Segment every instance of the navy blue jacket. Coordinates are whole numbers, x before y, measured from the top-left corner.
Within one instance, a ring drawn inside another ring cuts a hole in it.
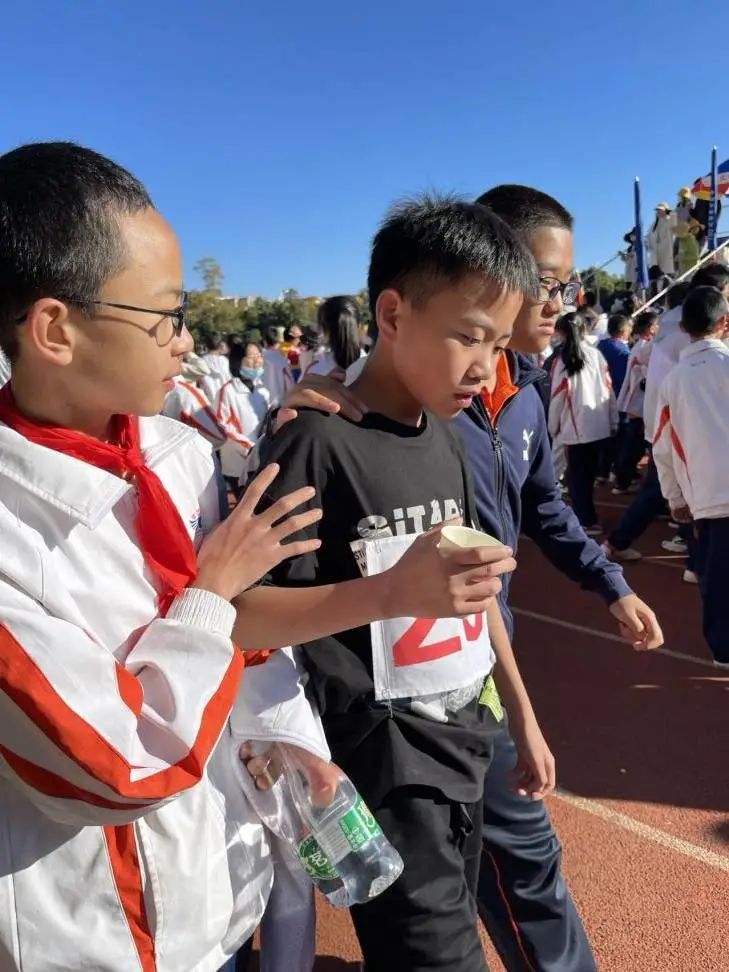
[[[630,349],[626,343],[610,337],[606,337],[599,342],[597,347],[607,362],[615,396],[619,396],[626,374],[628,361],[630,354]]]
[[[608,560],[597,543],[585,534],[570,506],[565,503],[556,480],[544,408],[536,386],[544,373],[523,355],[508,352],[511,376],[519,391],[505,403],[493,426],[482,401],[478,399],[454,421],[465,445],[473,480],[477,511],[482,528],[516,551],[520,532],[534,540],[553,565],[584,588],[599,593],[608,604],[632,592],[625,580],[620,566]],[[506,576],[501,596],[502,609],[510,634],[514,624],[507,606],[509,580]]]

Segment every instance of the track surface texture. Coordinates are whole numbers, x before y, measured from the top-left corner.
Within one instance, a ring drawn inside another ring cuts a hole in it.
[[[666,637],[666,651],[639,655],[618,640],[616,625],[597,597],[582,591],[558,574],[527,539],[522,539],[511,598],[516,617],[515,648],[540,721],[557,759],[559,790],[547,803],[564,848],[564,870],[592,942],[601,972],[729,972],[729,772],[725,747],[729,741],[729,676],[713,668],[701,634],[698,589],[682,582],[683,559],[663,551],[659,542],[673,535],[666,521],[659,521],[635,544],[646,558],[625,570],[632,587],[658,612]],[[319,901],[317,972],[359,969],[360,955],[348,916]],[[614,526],[628,501],[598,490],[603,526]],[[484,946],[493,972],[503,969],[484,935]]]

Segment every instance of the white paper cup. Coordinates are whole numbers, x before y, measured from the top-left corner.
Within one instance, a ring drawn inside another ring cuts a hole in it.
[[[439,549],[448,550],[489,546],[504,546],[499,540],[483,532],[463,526],[447,526],[442,529],[438,545]]]

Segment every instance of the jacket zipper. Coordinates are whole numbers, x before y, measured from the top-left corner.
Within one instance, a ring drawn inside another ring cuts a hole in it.
[[[497,426],[492,420],[480,397],[476,399],[477,407],[487,424],[494,451],[498,507],[502,533],[500,539],[506,544],[507,524],[504,514],[504,497],[506,482],[503,453],[503,444]],[[517,384],[517,392],[503,404],[498,417],[506,410],[522,390],[536,381],[536,376],[521,384]]]
[[[478,408],[486,422],[493,446],[495,462],[494,461],[497,501],[502,534],[499,538],[505,544],[507,532],[507,525],[503,510],[504,503],[505,478],[503,452],[503,443],[495,423],[491,419],[490,415],[480,399],[477,399]],[[502,411],[508,406],[509,402],[502,407]]]

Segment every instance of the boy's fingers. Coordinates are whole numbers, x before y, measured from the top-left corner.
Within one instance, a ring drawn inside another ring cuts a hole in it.
[[[322,519],[322,510],[317,508],[289,517],[271,530],[271,538],[276,542],[280,543],[290,536],[297,533],[316,522]]]
[[[484,547],[448,549],[441,552],[448,564],[455,568],[491,564],[514,563],[512,549],[506,546],[482,546]],[[458,572],[457,568],[454,572]]]
[[[316,493],[315,488],[306,486],[299,489],[280,498],[275,502],[263,513],[259,515],[258,519],[263,527],[271,527],[290,513],[295,509],[312,499]]]
[[[237,511],[239,517],[251,516],[268,488],[272,485],[280,469],[278,463],[272,463],[262,469],[247,487],[236,509],[231,516],[235,516]]]
[[[287,407],[283,407],[279,409],[274,422],[273,429],[274,434],[278,432],[285,425],[298,417],[298,412],[293,408]]]
[[[317,551],[321,546],[321,540],[317,539],[300,541],[289,543],[284,543],[279,545],[279,553],[280,551],[279,563],[283,560],[305,555]]]
[[[312,409],[335,414],[340,411],[340,404],[332,399],[325,396],[312,388],[307,388],[300,391],[300,401],[296,403]]]

